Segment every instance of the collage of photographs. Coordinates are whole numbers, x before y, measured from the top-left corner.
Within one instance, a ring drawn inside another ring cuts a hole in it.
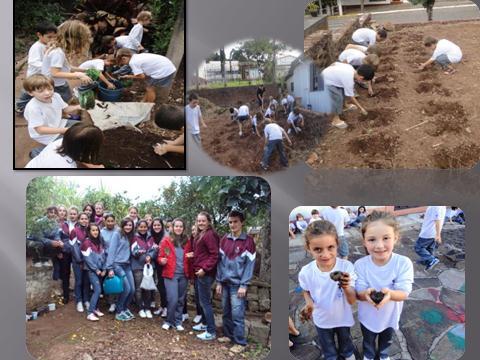
[[[13,10],[13,77],[9,97],[13,118],[10,156],[5,184],[5,203],[21,204],[6,219],[14,225],[3,235],[19,239],[1,250],[0,274],[21,266],[22,288],[0,275],[6,305],[0,316],[6,334],[0,336],[1,359],[75,360],[196,359],[401,360],[447,360],[474,359],[473,327],[466,330],[465,306],[475,291],[466,296],[465,257],[467,240],[479,230],[474,220],[480,191],[478,178],[468,183],[480,165],[480,108],[475,99],[480,90],[480,6],[469,0],[152,0],[26,0],[9,3]],[[410,170],[411,195],[395,188],[367,186],[375,173],[396,175]],[[448,181],[433,181],[425,192],[414,180],[431,172]],[[344,186],[341,177],[347,177],[359,186]],[[475,322],[474,309],[469,306],[470,325]]]

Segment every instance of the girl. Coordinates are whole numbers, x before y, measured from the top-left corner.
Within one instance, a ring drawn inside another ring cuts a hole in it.
[[[162,275],[164,266],[157,262],[156,267],[157,282],[157,286],[160,296],[160,306],[158,310],[154,311],[154,315],[159,315],[163,317],[167,317],[167,296],[165,286],[164,279]],[[150,237],[153,241],[156,246],[159,247],[162,240],[168,237],[164,228],[163,221],[161,218],[154,218],[150,230]]]
[[[194,324],[204,323],[203,320],[203,312],[200,303],[198,293],[198,283],[195,279],[194,282],[194,290],[196,310],[196,315],[193,320]],[[194,240],[198,232],[197,226],[198,225],[194,224],[191,229],[191,235],[189,239],[191,249],[193,249]],[[190,278],[194,279],[193,267],[193,258],[190,258],[190,261],[192,264],[190,267],[191,275],[190,273]],[[183,313],[187,313],[186,309],[186,305]]]
[[[153,221],[153,217],[152,214],[145,214],[144,217],[144,219],[147,223],[149,230],[149,232]]]
[[[360,225],[363,222],[367,215],[366,207],[364,206],[359,206],[359,208],[357,210],[357,215],[355,220],[349,225],[354,226]]]
[[[63,303],[65,304],[69,302],[69,294],[71,266],[72,259],[70,250],[68,244],[62,247],[61,252],[59,252],[54,260],[54,264],[59,266],[59,276],[62,281],[63,297]],[[67,208],[62,205],[58,205],[57,208],[58,217],[57,218],[58,223],[61,230],[61,239],[64,245],[69,238],[69,227],[67,221]]]
[[[364,244],[369,255],[355,261],[355,271],[358,277],[356,283],[357,299],[360,300],[358,307],[358,318],[361,324],[363,339],[364,358],[369,360],[374,358],[389,359],[388,350],[391,344],[394,331],[399,328],[399,320],[404,302],[411,291],[414,276],[412,261],[406,257],[392,252],[395,244],[399,238],[399,226],[392,214],[384,212],[374,211],[364,221],[361,230]],[[376,346],[376,340],[378,336],[378,350]]]
[[[72,96],[72,94],[67,80],[78,79],[84,84],[91,84],[93,80],[84,73],[85,70],[70,65],[70,61],[83,56],[87,55],[90,45],[91,34],[87,25],[77,20],[68,20],[59,26],[56,40],[52,48],[47,50],[44,57],[42,65],[42,74],[53,79],[55,92],[59,93],[64,101],[68,102]]]
[[[72,233],[71,232],[77,224],[78,220],[78,216],[79,212],[78,207],[74,206],[70,206],[68,210],[68,218],[67,222],[68,228],[68,234]]]
[[[96,202],[94,206],[95,211],[94,216],[94,221],[100,228],[101,230],[104,226],[104,206],[102,202]]]
[[[105,227],[101,229],[101,234],[104,244],[106,256],[108,256],[109,248],[113,236],[117,231],[116,220],[113,214],[109,213],[104,215],[104,221]],[[109,313],[115,313],[115,303],[117,299],[117,295],[109,295],[106,297],[109,305]]]
[[[67,231],[67,227],[68,225],[66,224],[67,220],[67,208],[63,205],[58,205],[57,207],[58,217],[58,221],[61,228],[64,233],[68,235],[70,233]]]
[[[318,338],[326,360],[335,360],[341,357],[347,360],[355,360],[354,347],[350,333],[350,328],[354,323],[351,306],[355,303],[356,294],[353,286],[355,282],[355,276],[353,264],[337,256],[339,241],[335,226],[328,221],[318,220],[308,226],[304,235],[305,239],[305,248],[315,260],[301,268],[299,275],[299,283],[302,289],[306,304],[301,313],[306,320],[312,318],[318,333]],[[332,280],[330,276],[333,271],[339,271],[343,273],[338,283]],[[335,334],[338,342],[338,350],[335,344]]]
[[[76,302],[76,308],[78,312],[84,312],[83,302],[88,309],[89,304],[88,301],[89,300],[90,284],[88,275],[88,271],[84,267],[84,261],[80,249],[87,236],[87,227],[89,223],[89,215],[82,211],[79,216],[77,225],[71,230],[69,243],[71,247],[72,257],[72,264],[75,280],[75,285],[74,290]]]
[[[308,224],[305,220],[302,214],[298,213],[296,215],[296,220],[295,224],[297,229],[303,234],[306,231]]]
[[[135,300],[137,305],[140,309],[139,314],[140,318],[147,318],[151,319],[153,317],[150,310],[151,304],[154,298],[154,291],[141,289],[140,287],[143,277],[144,265],[149,263],[152,267],[157,256],[158,246],[154,243],[153,239],[148,237],[148,223],[144,220],[139,220],[136,227],[137,232],[134,237],[131,247],[131,252],[132,256],[131,261],[131,266],[133,273],[135,285]]]
[[[138,214],[138,208],[134,206],[132,206],[128,208],[128,216],[133,222],[135,228],[139,219]]]
[[[162,329],[168,330],[175,325],[176,331],[184,331],[182,324],[182,319],[189,274],[189,263],[188,258],[193,257],[188,239],[185,233],[185,225],[182,219],[177,218],[173,222],[173,231],[172,238],[162,239],[158,256],[158,262],[165,267],[162,274],[164,278],[168,301],[167,321],[163,324]]]
[[[116,275],[123,279],[123,292],[119,294],[116,306],[116,314],[115,319],[121,321],[129,321],[135,317],[128,307],[134,295],[135,289],[134,281],[130,263],[130,258],[131,254],[130,249],[130,244],[133,239],[134,233],[134,227],[132,219],[127,217],[122,220],[120,224],[120,232],[116,232],[112,237],[111,242],[109,246],[106,267],[109,277]]]
[[[90,282],[93,288],[93,291],[87,311],[87,319],[91,321],[98,321],[100,316],[101,317],[105,315],[98,309],[98,301],[102,290],[101,285],[102,280],[105,275],[105,262],[106,258],[103,240],[100,234],[100,229],[98,225],[94,223],[90,223],[87,228],[87,232],[88,236],[81,246],[81,250]]]
[[[198,233],[195,238],[193,252],[194,252],[193,265],[195,276],[197,280],[198,293],[201,306],[203,310],[203,315],[206,325],[200,323],[192,328],[196,331],[205,331],[197,336],[200,340],[212,340],[216,338],[216,331],[213,311],[211,299],[211,288],[215,278],[216,270],[216,266],[218,261],[219,243],[219,237],[213,228],[211,222],[211,215],[203,211],[197,215],[197,223]]]
[[[89,222],[95,222],[94,211],[94,206],[89,203],[88,202],[85,206],[84,204],[83,211],[86,215],[87,213],[88,219],[89,217]]]

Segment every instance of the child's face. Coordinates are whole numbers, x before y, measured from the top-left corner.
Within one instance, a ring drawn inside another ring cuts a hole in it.
[[[193,236],[195,236],[197,233],[197,229],[196,225],[193,225],[191,231]]]
[[[155,233],[160,233],[162,229],[162,225],[161,225],[160,221],[154,221],[152,225],[152,228]]]
[[[31,96],[42,102],[47,103],[51,103],[54,93],[54,88],[49,86],[46,87],[42,89],[36,89],[30,92],[28,92]]]
[[[99,204],[96,204],[95,207],[95,211],[96,215],[102,215],[104,211],[103,205]]]
[[[73,222],[76,222],[78,219],[78,212],[75,210],[70,210],[69,213],[69,220]]]
[[[390,258],[395,244],[398,239],[398,234],[396,234],[393,227],[385,224],[383,221],[379,220],[371,223],[367,226],[364,237],[364,245],[371,256],[375,264],[380,265],[386,264]]]
[[[105,221],[105,225],[107,229],[111,230],[114,229],[115,225],[115,219],[111,217],[108,217]]]
[[[311,216],[315,219],[319,219],[320,217],[320,215],[316,213]]]
[[[66,208],[62,207],[59,207],[58,210],[58,217],[61,219],[66,219],[67,213],[67,212]]]
[[[80,225],[85,226],[87,226],[89,222],[89,219],[87,215],[86,214],[82,214],[79,219],[79,221]]]
[[[141,20],[142,25],[147,26],[151,23],[151,19],[146,19],[142,21]]]
[[[178,236],[182,234],[184,230],[184,226],[182,222],[180,221],[176,221],[173,225],[173,233]]]
[[[143,235],[147,233],[148,229],[147,223],[143,222],[139,224],[137,229],[138,233],[142,234]]]
[[[136,209],[134,208],[133,208],[129,210],[129,217],[133,219],[136,219],[138,215],[138,213]]]
[[[130,221],[128,221],[123,227],[123,231],[128,234],[131,232],[132,232],[133,228],[133,223]]]
[[[92,226],[90,229],[90,234],[93,238],[97,238],[99,235],[99,228],[96,226]]]
[[[331,270],[335,264],[337,255],[337,251],[338,247],[337,242],[334,236],[329,234],[323,234],[310,239],[308,247],[308,251],[316,261],[318,266],[323,270]]]
[[[51,211],[50,209],[47,213],[47,217],[50,219],[53,219],[57,217],[58,216],[57,211],[56,212],[53,208]]]
[[[303,221],[304,220],[303,216],[297,216],[297,221]]]
[[[195,100],[191,100],[189,103],[189,105],[191,108],[195,108],[199,103],[199,100],[197,99],[193,99]]]
[[[239,234],[242,230],[243,223],[241,221],[239,217],[229,217],[229,219],[228,219],[230,231],[234,234]]]
[[[153,218],[150,216],[145,216],[145,220],[147,223],[147,224],[149,228],[152,224]]]
[[[43,35],[37,32],[37,35],[40,42],[45,45],[51,43],[56,40],[57,34],[53,32],[51,32],[44,34]]]
[[[93,214],[93,209],[89,206],[85,208],[84,211],[88,216],[91,216],[92,212]]]
[[[119,65],[127,65],[129,63],[130,59],[131,58],[127,56],[124,56],[120,57],[119,61],[120,61]]]

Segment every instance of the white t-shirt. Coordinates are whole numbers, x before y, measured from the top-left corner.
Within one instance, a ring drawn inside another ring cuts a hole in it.
[[[457,63],[461,61],[462,57],[462,52],[459,46],[450,41],[445,39],[440,39],[437,43],[436,47],[430,60],[434,60],[441,55],[445,54],[451,63]]]
[[[311,222],[322,220],[322,218],[320,217],[316,218],[312,217],[309,221],[309,224],[313,223]]]
[[[54,93],[51,103],[45,103],[40,101],[33,97],[27,104],[24,111],[24,116],[28,123],[29,134],[32,139],[42,144],[47,145],[59,135],[57,134],[40,135],[35,129],[35,127],[42,126],[57,128],[61,128],[65,127],[67,120],[62,118],[62,110],[68,106],[58,93]]]
[[[320,328],[327,329],[338,327],[350,327],[354,325],[354,321],[351,306],[348,302],[345,295],[344,290],[340,290],[336,281],[331,280],[330,276],[330,272],[336,271],[346,272],[350,274],[351,282],[351,286],[355,288],[356,276],[353,264],[346,260],[337,258],[334,268],[329,272],[323,272],[318,267],[315,260],[301,268],[299,275],[299,284],[302,289],[309,292],[314,302],[313,319],[314,325]]]
[[[372,260],[371,256],[366,256],[356,261],[354,265],[357,278],[355,287],[357,292],[363,291],[369,288],[373,288],[379,291],[383,288],[388,288],[394,290],[400,290],[409,294],[412,290],[412,284],[414,280],[414,271],[412,261],[407,257],[392,252],[392,256],[388,263],[382,266],[377,266]],[[390,327],[398,329],[399,321],[403,306],[403,302],[394,301],[390,301],[377,310],[374,306],[365,301],[358,301],[358,317],[360,322],[368,329],[373,332],[378,333]]]
[[[25,167],[28,168],[77,168],[77,164],[74,160],[67,156],[63,156],[57,153],[57,149],[61,147],[63,139],[58,139],[50,143],[42,150],[40,154],[33,159],[29,161]]]
[[[341,52],[338,58],[340,62],[345,62],[353,66],[358,66],[362,65],[363,60],[366,56],[367,55],[363,52],[359,50],[351,48],[352,49],[347,49]]]
[[[48,77],[51,77],[53,78],[55,87],[61,86],[67,83],[66,79],[62,78],[52,77],[51,68],[59,68],[61,72],[70,72],[70,66],[64,52],[61,48],[55,48],[46,55],[44,57],[42,65],[42,74]]]
[[[297,121],[303,120],[303,115],[299,113],[298,115],[294,114],[293,110],[292,112],[290,112],[287,119],[287,123],[294,125],[294,121],[299,120]]]
[[[243,105],[239,107],[238,112],[238,116],[249,116],[249,109],[247,105]]]
[[[199,134],[200,132],[200,117],[202,116],[200,106],[198,105],[193,108],[189,105],[185,105],[185,115],[186,121],[190,130],[191,134]]]
[[[369,45],[374,45],[376,42],[376,33],[374,30],[367,28],[360,28],[355,31],[352,35],[352,40],[358,43],[363,43],[365,42]]]
[[[269,108],[265,111],[265,117],[269,117],[275,112]]]
[[[354,96],[354,79],[355,69],[349,64],[337,62],[322,71],[322,75],[324,80],[325,85],[331,85],[336,87],[343,88],[345,96],[352,97]]]
[[[454,217],[458,216],[462,211],[460,208],[458,208],[454,210],[449,207],[449,208],[446,209],[446,213],[445,217],[450,220]]]
[[[266,125],[264,129],[264,133],[265,137],[266,138],[270,141],[276,140],[280,140],[283,138],[283,134],[282,129],[279,125],[274,123],[269,123],[271,124]]]
[[[446,206],[429,206],[426,210],[419,237],[428,239],[435,238],[436,234],[435,221],[440,220],[440,232],[443,226],[446,214]]]
[[[287,98],[282,98],[281,101],[282,106],[283,105],[287,105],[288,101],[287,102]]]
[[[26,76],[28,77],[35,74],[41,74],[44,55],[47,46],[39,41],[36,41],[30,48],[28,54],[28,66]]]
[[[154,79],[161,79],[166,77],[176,72],[176,68],[172,62],[167,58],[163,56],[155,54],[147,53],[143,53],[139,54],[133,54],[129,63],[130,66],[134,75],[143,74]]]
[[[129,36],[130,43],[136,51],[141,43],[143,35],[143,25],[138,23],[137,24],[133,26],[129,33],[128,38]]]
[[[238,114],[238,110],[237,108],[233,108],[233,113],[230,113],[230,116],[232,120],[235,120],[237,118]]]
[[[278,105],[278,101],[276,99],[272,99],[269,104],[269,106],[274,105],[276,107]]]
[[[132,49],[133,47],[131,44],[130,40],[128,35],[123,35],[115,38],[116,42],[116,47],[119,48],[127,48]],[[133,50],[137,50],[136,48]]]
[[[304,220],[300,220],[302,221],[296,221],[296,225],[299,230],[303,233],[304,233],[308,226],[307,222]]]
[[[289,94],[287,96],[287,103],[293,103],[295,100],[293,96]]]
[[[83,69],[95,69],[103,72],[104,71],[104,67],[105,65],[104,60],[100,59],[91,59],[93,60],[89,60],[82,63],[79,67]]]
[[[322,210],[321,214],[323,219],[329,221],[335,226],[338,236],[344,236],[344,227],[350,220],[347,211],[339,207],[335,208],[329,207]]]

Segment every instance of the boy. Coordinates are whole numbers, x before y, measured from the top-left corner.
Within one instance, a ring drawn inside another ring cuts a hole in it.
[[[312,217],[311,218],[309,222],[309,224],[315,221],[323,219],[320,217],[320,213],[317,209],[313,209],[311,212]]]
[[[25,107],[24,116],[28,124],[29,135],[32,139],[44,145],[34,149],[30,154],[32,158],[39,154],[42,149],[60,135],[64,134],[69,126],[75,123],[62,118],[62,110],[67,114],[81,109],[79,105],[68,105],[64,102],[59,94],[54,92],[54,83],[52,79],[40,74],[36,74],[25,79],[23,84],[26,91],[32,98]]]
[[[288,112],[291,112],[295,106],[295,99],[289,92],[286,97],[287,101],[287,108]]]
[[[292,131],[296,134],[300,133],[304,125],[304,120],[303,115],[302,115],[297,107],[295,107],[292,112],[290,112],[287,119],[288,129],[288,133],[289,135]]]
[[[147,83],[146,92],[142,102],[154,102],[161,104],[167,101],[169,93],[175,77],[176,68],[172,62],[167,58],[161,55],[145,53],[139,54],[134,54],[128,49],[123,48],[118,50],[116,56],[117,64],[121,66],[125,65],[129,65],[134,75],[122,75],[119,79],[146,79]]]
[[[285,167],[288,167],[288,160],[286,156],[283,144],[283,135],[291,146],[293,144],[284,129],[279,126],[278,124],[274,123],[272,119],[266,118],[264,119],[267,124],[264,129],[265,141],[264,153],[260,165],[263,170],[267,171],[268,169],[270,157],[275,149],[279,152],[280,160],[281,164]]]
[[[359,69],[357,68],[363,64],[371,65],[375,71],[378,66],[380,62],[379,57],[375,54],[367,54],[357,49],[353,48],[347,48],[340,54],[338,59],[340,62],[352,65],[354,69]],[[368,81],[367,84],[363,83],[357,82],[356,83],[363,88],[367,88],[370,96],[372,96],[373,92],[372,81]]]
[[[263,110],[263,97],[266,90],[264,85],[262,83],[257,89],[256,93],[257,103],[258,101],[258,106],[261,107],[262,112]]]
[[[174,130],[181,130],[182,134],[173,140],[164,140],[164,144],[157,143],[153,147],[155,153],[161,156],[169,152],[184,154],[185,148],[184,144],[185,138],[184,129],[185,113],[178,107],[170,105],[162,105],[155,115],[154,123],[159,127]]]
[[[48,23],[42,23],[37,26],[36,35],[39,39],[29,48],[27,64],[28,64],[26,76],[27,77],[37,74],[41,74],[43,58],[48,45],[56,40],[57,29],[55,25]],[[24,90],[22,89],[20,96],[16,103],[15,111],[20,114],[24,112],[25,107],[32,97]]]
[[[259,136],[257,137],[261,137],[261,136],[258,130],[258,122],[262,122],[264,118],[262,113],[261,112],[257,112],[252,118],[251,122],[252,124],[252,132],[253,134]]]
[[[255,265],[256,251],[255,243],[254,239],[243,231],[243,226],[245,222],[245,218],[243,213],[233,209],[228,216],[228,220],[230,233],[223,236],[220,241],[219,260],[217,265],[216,282],[216,294],[222,297],[223,319],[223,327],[224,337],[218,340],[222,342],[233,342],[235,345],[229,350],[235,354],[242,352],[247,344],[247,340],[245,336],[245,309],[247,288],[253,275]]]
[[[441,233],[445,218],[446,212],[446,206],[429,206],[426,211],[419,236],[415,244],[415,251],[421,259],[418,262],[426,266],[424,270],[430,270],[440,262],[440,260],[434,256],[435,250],[441,242]]]
[[[363,108],[354,95],[354,87],[355,81],[369,81],[373,79],[374,75],[374,69],[369,65],[361,65],[356,71],[351,65],[337,62],[322,71],[324,82],[329,93],[332,105],[332,113],[335,114],[331,125],[341,129],[344,129],[349,125],[339,118],[343,111],[344,98],[347,97],[358,107],[363,115],[368,115],[367,111]]]
[[[283,107],[284,112],[287,113],[288,109],[288,103],[286,95],[281,99],[281,103]]]
[[[269,96],[269,107],[272,107],[273,105],[274,109],[272,110],[276,110],[276,108],[278,105],[278,101],[274,98],[272,97],[274,96]]]
[[[344,230],[345,226],[350,222],[350,218],[346,210],[338,206],[330,206],[322,210],[322,218],[325,220],[331,222],[335,226],[339,241],[338,255],[343,259],[347,259],[349,252],[349,245],[347,240],[344,234]]]
[[[238,115],[238,109],[233,107],[230,107],[229,109],[230,115],[230,119],[233,121],[237,121]]]
[[[266,111],[264,116],[269,118],[273,118],[275,115],[275,105],[271,104]]]
[[[355,44],[365,46],[375,45],[376,41],[384,41],[387,37],[387,33],[385,29],[380,29],[376,31],[369,28],[360,28],[355,31],[352,35],[352,39]]]
[[[200,146],[201,146],[200,128],[199,123],[205,128],[208,126],[204,123],[199,104],[198,95],[194,93],[190,93],[188,100],[189,104],[185,108],[185,116],[187,125],[190,129],[190,132],[195,142]]]
[[[96,58],[97,59],[88,60],[82,63],[79,67],[79,68],[87,70],[90,69],[95,69],[99,71],[100,71],[99,79],[110,89],[114,89],[116,88],[114,84],[109,81],[103,73],[105,69],[105,66],[110,66],[114,65],[115,62],[113,58],[114,57],[108,56],[104,59]]]
[[[152,16],[151,12],[147,11],[141,11],[137,16],[136,21],[137,19],[137,24],[133,26],[128,35],[129,45],[125,46],[135,52],[140,52],[144,50],[144,48],[141,44],[144,30],[144,26],[148,26],[151,22]]]
[[[445,39],[438,40],[428,35],[424,40],[424,46],[428,48],[435,45],[435,48],[431,58],[427,61],[419,66],[419,69],[422,70],[429,66],[433,63],[438,63],[442,68],[445,72],[445,74],[452,74],[456,71],[451,65],[451,64],[460,62],[462,58],[462,53],[461,49],[457,45],[450,41]]]
[[[243,125],[242,123],[246,120],[250,119],[249,109],[248,105],[244,104],[245,105],[240,106],[238,110],[237,121],[239,128],[239,136],[241,137],[243,136],[243,132],[242,131]]]

